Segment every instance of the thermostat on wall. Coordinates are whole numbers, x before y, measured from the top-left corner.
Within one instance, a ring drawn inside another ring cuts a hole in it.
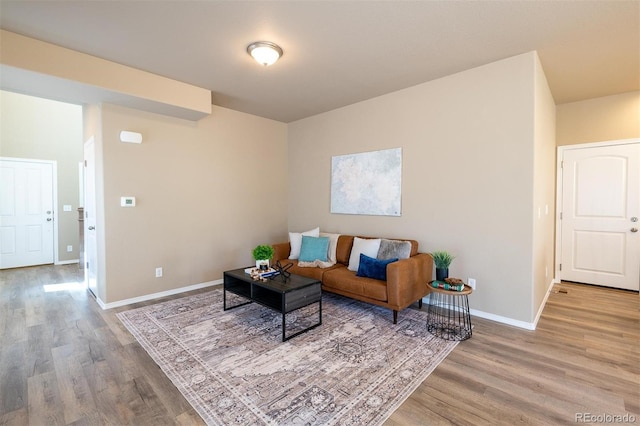
[[[137,204],[136,203],[135,197],[121,197],[121,206],[124,207],[133,207]]]

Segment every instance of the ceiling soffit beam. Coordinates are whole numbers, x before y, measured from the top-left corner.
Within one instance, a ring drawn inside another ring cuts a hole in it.
[[[74,99],[57,99],[77,103],[86,103],[109,102],[139,109],[196,121],[210,114],[212,110],[211,92],[205,89],[72,50],[17,34],[4,30],[0,30],[0,60],[2,75],[2,89],[24,93],[31,87],[33,92],[38,86],[49,93],[49,97],[56,96],[55,83],[66,89],[56,97],[68,96]],[[47,93],[26,93],[37,96],[47,96]]]

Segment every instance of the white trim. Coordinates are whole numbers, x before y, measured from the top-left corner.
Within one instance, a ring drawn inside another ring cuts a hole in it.
[[[73,263],[77,264],[79,263],[79,259],[70,259],[72,260],[58,261],[53,264],[58,265],[60,265],[75,264]]]
[[[78,163],[79,168],[78,172],[79,184],[79,197],[78,208],[83,207],[84,207],[84,159]]]
[[[535,330],[536,324],[518,320],[506,317],[472,309],[470,309],[471,315],[486,319],[505,324],[529,330]]]
[[[194,290],[222,284],[224,279],[219,279],[212,281],[206,282],[160,292],[141,296],[123,300],[109,303],[105,303],[98,297],[96,297],[96,301],[103,310],[110,309],[136,303],[160,298]]]
[[[549,284],[542,302],[539,308],[536,316],[533,323],[533,328],[535,331],[535,329],[545,307],[549,297],[551,291],[555,283],[555,279],[552,279],[550,283]]]
[[[53,231],[54,257],[54,264],[58,264],[59,260],[59,249],[58,245],[59,241],[59,228],[61,214],[58,210],[58,193],[57,170],[57,161],[52,161],[53,185],[53,201],[54,223]]]
[[[38,163],[51,164],[56,162],[57,161],[51,160],[34,159],[30,158],[10,157],[8,157],[0,156],[0,160],[5,161],[27,162]]]
[[[101,309],[105,310],[107,309],[107,305],[97,296],[96,297],[96,301],[101,308]],[[91,294],[93,294],[92,292]]]
[[[632,138],[628,139],[616,140],[596,142],[577,144],[565,145],[558,146],[558,150],[571,149],[580,149],[598,147],[607,146],[611,146],[629,144],[640,143],[640,138]]]
[[[563,193],[562,188],[563,176],[562,172],[563,170],[562,165],[564,154],[564,149],[561,145],[557,150],[556,158],[557,162],[556,169],[556,186],[555,231],[555,247],[554,269],[553,281],[560,281],[560,263],[562,259],[561,242],[562,244],[561,231],[561,219],[563,203]]]
[[[559,267],[562,256],[562,241],[561,237],[562,233],[562,224],[560,219],[563,204],[562,201],[562,163],[565,151],[570,150],[619,145],[636,144],[640,143],[640,138],[633,138],[629,139],[616,140],[588,143],[557,146],[556,189],[556,216],[555,221],[556,225],[555,238],[554,282],[558,283],[562,280]]]

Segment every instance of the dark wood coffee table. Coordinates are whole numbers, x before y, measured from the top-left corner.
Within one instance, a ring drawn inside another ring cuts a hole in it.
[[[285,280],[279,276],[263,281],[254,279],[241,268],[224,272],[223,309],[228,310],[243,306],[249,303],[255,302],[278,312],[282,313],[282,338],[283,342],[314,328],[322,324],[322,296],[321,281],[293,274]],[[319,303],[318,322],[289,336],[286,336],[286,314],[314,303]],[[229,307],[227,305],[227,291],[249,300],[248,301]]]

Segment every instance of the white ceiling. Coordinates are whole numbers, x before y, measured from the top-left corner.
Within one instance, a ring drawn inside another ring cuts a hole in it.
[[[538,50],[556,104],[632,91],[640,89],[640,1],[524,1],[190,1],[186,0],[166,1],[16,1],[0,0],[0,28],[212,90],[214,104],[285,122],[289,122],[532,50]],[[258,40],[271,40],[283,47],[284,55],[275,65],[265,68],[254,62],[245,50],[248,44]]]

